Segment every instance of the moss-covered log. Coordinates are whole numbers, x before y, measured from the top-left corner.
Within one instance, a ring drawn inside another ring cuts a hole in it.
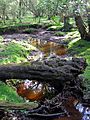
[[[54,58],[49,58],[42,61],[38,61],[26,64],[25,63],[19,64],[15,64],[1,65],[0,68],[0,80],[4,82],[5,82],[6,79],[24,79],[37,80],[41,82],[45,82],[49,83],[55,87],[59,88],[61,84],[62,86],[66,81],[70,81],[76,79],[76,78],[79,74],[83,73],[84,70],[86,66],[86,61],[82,58],[73,58],[72,60],[68,60],[62,59],[59,57],[52,57]]]
[[[18,110],[28,110],[33,109],[39,106],[38,105],[38,104],[32,102],[30,103],[16,103],[4,102],[0,102],[0,109],[5,109]]]

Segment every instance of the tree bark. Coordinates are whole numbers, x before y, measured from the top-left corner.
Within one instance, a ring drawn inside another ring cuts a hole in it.
[[[89,41],[90,39],[90,34],[87,32],[86,27],[80,15],[75,15],[75,19],[76,25],[78,29],[81,36],[81,39]]]
[[[54,58],[52,58],[44,60],[41,62],[36,62],[25,64],[24,63],[15,65],[16,64],[2,65],[0,67],[0,81],[1,79],[4,83],[6,79],[24,79],[37,80],[41,82],[45,82],[49,83],[53,86],[58,89],[60,89],[60,84],[61,86],[62,87],[66,81],[70,81],[76,78],[79,74],[83,73],[84,68],[85,70],[86,64],[85,60],[77,58],[73,58],[72,60],[61,60],[60,58],[56,57]]]
[[[88,27],[90,33],[90,9],[88,9],[88,25],[89,29]]]
[[[22,0],[19,0],[19,17],[18,15],[20,23],[23,21],[21,21],[22,13]]]
[[[63,31],[67,32],[71,30],[72,26],[69,22],[69,16],[63,16],[63,20],[64,26],[60,29]]]

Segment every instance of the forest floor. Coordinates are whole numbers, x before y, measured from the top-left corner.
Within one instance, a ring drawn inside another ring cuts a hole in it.
[[[30,37],[42,40],[50,41],[55,42],[62,43],[64,41],[65,37],[65,33],[60,31],[51,31],[43,29],[35,29],[35,31],[34,31],[30,33],[29,33],[26,31],[23,32],[25,33],[21,33],[7,34],[3,35],[4,41],[8,41],[13,40],[13,39],[17,41],[26,40],[30,38]]]
[[[38,44],[41,40],[42,41],[46,42],[45,41],[57,43],[60,45],[64,45],[67,49],[67,53],[64,56],[65,57],[82,57],[86,58],[88,65],[83,75],[81,75],[85,77],[84,83],[86,86],[85,94],[85,98],[90,98],[90,42],[85,41],[80,39],[80,36],[78,31],[76,30],[69,32],[62,32],[59,30],[54,30],[39,28],[40,29],[35,28],[27,29],[20,33],[3,34],[1,38],[0,39],[0,64],[16,63],[27,62],[28,62],[27,56],[29,56],[32,52],[33,50],[37,50],[36,45],[38,39]],[[0,101],[7,102],[7,101],[13,103],[25,103],[25,101],[17,94],[15,89],[10,86],[7,85],[1,82],[0,83]],[[34,41],[35,44],[30,44],[30,41]],[[33,102],[29,105],[34,105]],[[63,57],[63,55],[62,56],[59,57]]]
[[[29,29],[26,29],[21,33],[6,34],[2,35],[2,38],[0,44],[0,64],[13,63],[28,62],[27,57],[30,53],[31,51],[37,49],[31,45],[30,44],[28,41],[30,39],[35,40],[40,39],[38,40],[46,41],[55,42],[62,45],[62,44],[69,48],[66,56],[69,55],[69,56],[82,57],[86,58],[86,59],[88,63],[88,67],[86,69],[84,74],[83,75],[87,80],[85,82],[87,86],[87,90],[89,93],[90,89],[90,57],[90,42],[84,41],[85,40],[80,40],[80,36],[78,32],[78,31],[75,30],[70,32],[61,32],[60,30],[56,30],[39,28],[33,28]],[[6,94],[1,97],[2,100],[9,100],[9,99]],[[12,102],[13,100],[13,96],[11,100]],[[17,98],[17,103],[19,101]],[[16,99],[14,99],[15,100],[16,102]],[[2,92],[1,93],[2,95]]]

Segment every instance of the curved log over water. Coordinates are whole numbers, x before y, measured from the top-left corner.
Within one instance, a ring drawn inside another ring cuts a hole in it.
[[[49,83],[56,88],[59,88],[59,90],[61,86],[63,86],[66,81],[72,81],[76,79],[79,74],[83,73],[83,72],[87,65],[85,59],[81,58],[72,58],[71,60],[61,59],[61,58],[57,56],[52,56],[54,57],[51,57],[41,61],[37,61],[30,63],[13,64],[3,65],[0,66],[0,80],[4,82],[5,82],[6,79],[24,79],[37,80],[41,82],[45,82]]]

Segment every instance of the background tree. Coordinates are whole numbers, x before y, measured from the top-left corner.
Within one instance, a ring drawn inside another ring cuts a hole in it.
[[[71,1],[73,2],[73,11],[75,19],[76,25],[80,34],[82,39],[86,40],[90,40],[90,34],[89,27],[90,29],[89,25],[89,20],[90,22],[89,18],[90,20],[89,9],[90,6],[88,2],[89,1],[85,2],[84,0],[83,1],[79,0],[75,1]],[[86,21],[84,21],[85,18]]]

